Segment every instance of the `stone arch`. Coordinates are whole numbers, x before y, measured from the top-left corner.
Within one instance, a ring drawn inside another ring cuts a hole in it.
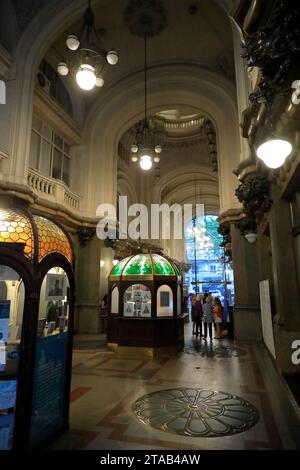
[[[235,101],[235,91],[233,86],[217,75],[197,65],[175,65],[155,67],[155,78],[150,79],[151,111],[160,110],[163,103],[181,102],[202,110],[215,124],[217,130],[220,159],[219,163],[221,204],[221,210],[226,210],[237,204],[223,188],[230,188],[236,184],[231,171],[239,162],[238,122]],[[17,76],[15,87],[16,96],[13,116],[10,167],[9,172],[17,183],[24,183],[29,154],[34,79],[38,65],[48,48],[61,33],[81,16],[86,7],[86,0],[53,0],[45,5],[33,19],[25,31],[17,48],[14,72]],[[124,84],[124,79],[107,89],[95,105],[87,122],[85,137],[90,137],[89,153],[90,161],[88,170],[89,182],[86,186],[87,207],[83,215],[95,217],[95,206],[101,201],[114,202],[117,184],[116,177],[111,182],[109,175],[116,175],[116,146],[119,137],[133,124],[142,117],[142,101],[143,89],[142,72],[126,77],[126,90]],[[94,187],[94,178],[97,178],[96,185],[98,189],[94,198],[90,188]],[[111,119],[106,119],[108,110],[115,116]],[[97,135],[97,129],[103,129],[101,136]],[[99,174],[105,179],[99,184]],[[106,0],[98,0],[96,3],[100,4]],[[94,174],[99,167],[100,173]],[[95,117],[95,110],[100,114]]]
[[[135,187],[132,184],[128,176],[124,171],[118,170],[117,183],[117,187],[118,193],[122,193],[120,194],[128,197],[128,206],[137,202],[139,200],[138,199]]]
[[[179,65],[170,65],[156,68],[151,74],[149,80],[149,112],[155,113],[167,106],[186,105],[193,107],[211,119],[214,123],[217,133],[219,164],[220,209],[224,211],[237,207],[237,203],[233,189],[236,185],[236,181],[232,171],[238,165],[240,152],[237,113],[234,88],[225,80],[213,73],[195,66]],[[116,178],[112,181],[107,178],[108,174],[113,175],[117,173],[117,147],[119,139],[133,124],[141,119],[143,115],[143,82],[141,72],[126,79],[126,88],[123,81],[111,87],[103,97],[93,107],[86,122],[84,140],[89,143],[89,177],[91,182],[90,187],[94,186],[92,179],[99,174],[105,175],[106,181],[99,185],[97,193],[87,194],[89,207],[93,208],[100,201],[107,198],[107,202],[114,202],[114,196],[116,192]]]

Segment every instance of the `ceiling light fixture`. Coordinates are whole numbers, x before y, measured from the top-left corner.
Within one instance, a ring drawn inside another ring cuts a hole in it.
[[[56,68],[60,76],[66,76],[72,73],[76,78],[76,82],[81,89],[86,91],[94,89],[95,86],[101,88],[104,84],[103,74],[105,73],[107,64],[113,66],[117,64],[119,59],[117,51],[112,49],[107,52],[102,47],[98,32],[95,26],[95,19],[94,14],[91,8],[91,0],[89,0],[87,9],[85,13],[82,29],[79,36],[72,34],[68,35],[66,42],[67,49],[71,52],[69,61],[61,61]]]
[[[156,137],[154,133],[150,128],[148,117],[147,104],[148,104],[147,97],[147,85],[148,81],[147,68],[147,39],[148,37],[146,33],[144,36],[144,46],[145,60],[144,69],[145,85],[144,83],[145,100],[144,107],[145,105],[144,115],[144,119],[141,124],[136,134],[135,138],[135,142],[132,144],[131,149],[132,154],[131,161],[134,162],[139,162],[141,169],[145,171],[149,171],[152,167],[153,163],[160,163],[160,155],[162,151],[162,146],[155,141]]]
[[[290,142],[286,140],[275,137],[266,139],[262,144],[258,146],[257,151],[257,156],[264,162],[266,166],[272,169],[277,169],[281,167],[285,162],[287,158],[292,152],[293,148]]]

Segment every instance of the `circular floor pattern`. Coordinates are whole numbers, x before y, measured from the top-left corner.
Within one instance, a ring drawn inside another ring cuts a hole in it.
[[[233,435],[247,430],[256,424],[259,419],[259,414],[256,408],[249,402],[239,397],[224,392],[190,388],[175,388],[177,389],[162,390],[143,396],[136,401],[133,405],[133,411],[138,420],[145,424],[162,431],[180,435],[195,437],[216,437]]]

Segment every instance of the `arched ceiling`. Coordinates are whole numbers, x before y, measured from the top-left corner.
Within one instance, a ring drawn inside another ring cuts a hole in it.
[[[234,83],[234,72],[232,39],[230,21],[224,10],[216,1],[196,0],[163,0],[168,13],[168,25],[159,35],[149,39],[149,68],[171,63],[194,64],[209,69],[229,79]],[[128,4],[128,0],[108,0],[98,5],[94,1],[94,11],[98,30],[105,30],[102,36],[105,49],[115,48],[118,52],[120,59],[117,66],[108,68],[105,74],[105,87],[109,86],[141,70],[144,65],[144,53],[143,40],[131,34],[123,19],[123,12]],[[82,18],[72,25],[57,39],[52,48],[51,58],[54,66],[56,61],[62,60],[65,56],[66,47],[65,43],[66,33],[80,33]],[[106,91],[104,87],[85,94],[88,102],[92,104],[96,98]],[[192,14],[188,11],[191,5],[196,6],[196,13]],[[155,74],[155,69],[149,71],[149,75]],[[70,78],[65,79],[68,83]]]

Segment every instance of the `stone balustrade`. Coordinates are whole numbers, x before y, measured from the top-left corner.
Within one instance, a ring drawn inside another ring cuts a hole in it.
[[[29,168],[27,178],[28,185],[34,192],[39,198],[43,199],[48,202],[56,203],[63,206],[70,211],[75,212],[80,211],[81,198],[69,189],[64,182],[48,177],[42,175],[38,172]]]

